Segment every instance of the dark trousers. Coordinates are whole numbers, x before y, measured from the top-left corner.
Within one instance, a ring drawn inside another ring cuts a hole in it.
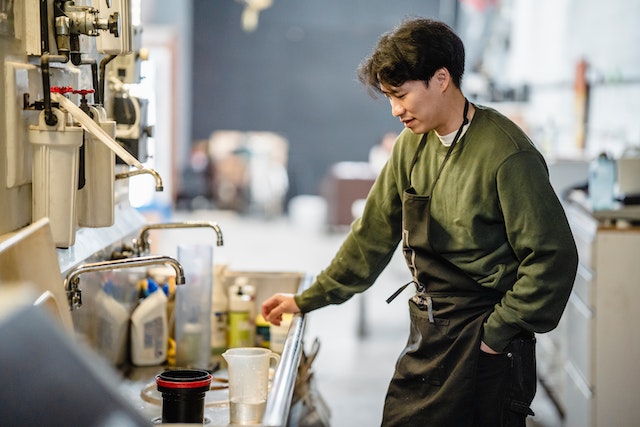
[[[505,353],[494,355],[481,352],[478,360],[476,398],[473,427],[525,427],[527,415],[534,415],[529,406],[535,394],[536,384],[535,361],[535,338],[516,338]]]

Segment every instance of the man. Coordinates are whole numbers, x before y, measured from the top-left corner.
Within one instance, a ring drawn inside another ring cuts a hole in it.
[[[545,161],[524,132],[498,111],[468,102],[460,88],[464,67],[464,47],[458,36],[444,23],[426,19],[412,19],[381,37],[372,55],[358,69],[360,80],[374,92],[383,93],[390,101],[392,113],[404,123],[405,128],[396,141],[391,155],[369,194],[362,217],[355,221],[348,236],[329,266],[319,274],[313,286],[299,295],[274,295],[263,303],[262,312],[266,320],[278,325],[283,313],[307,312],[331,304],[341,303],[370,287],[387,264],[400,241],[417,292],[409,301],[411,326],[408,344],[401,354],[386,397],[382,425],[389,426],[479,427],[524,426],[536,386],[534,334],[555,329],[567,302],[577,269],[577,250],[562,207],[549,182]]]

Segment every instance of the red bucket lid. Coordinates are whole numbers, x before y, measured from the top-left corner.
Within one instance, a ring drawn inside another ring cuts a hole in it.
[[[210,386],[212,379],[212,375],[206,371],[200,370],[170,370],[156,376],[156,382],[158,386],[162,387],[178,389],[189,389]]]

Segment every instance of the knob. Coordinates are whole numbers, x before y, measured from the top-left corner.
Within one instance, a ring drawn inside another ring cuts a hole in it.
[[[114,14],[110,15],[108,19],[108,31],[116,37],[119,37],[121,31],[120,30],[120,23],[119,14],[118,12],[114,12]]]

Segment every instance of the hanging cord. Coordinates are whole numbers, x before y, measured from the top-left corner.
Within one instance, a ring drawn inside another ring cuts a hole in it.
[[[469,110],[469,102],[465,97],[465,104],[463,114],[463,121],[457,132],[451,145],[448,150],[442,163],[441,164],[434,181],[430,192],[430,196],[432,195],[436,184],[446,163],[458,141],[459,140],[464,128],[469,122],[467,115]]]

